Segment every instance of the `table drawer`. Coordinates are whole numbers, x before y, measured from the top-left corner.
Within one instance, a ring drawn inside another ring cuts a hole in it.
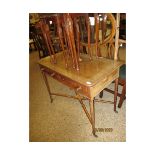
[[[78,91],[80,93],[88,97],[91,95],[89,95],[89,91],[88,87],[85,86],[77,82],[72,80],[72,79],[66,77],[54,71],[48,70],[49,69],[44,69],[45,74],[46,73],[56,80],[62,83],[70,88],[71,88]]]

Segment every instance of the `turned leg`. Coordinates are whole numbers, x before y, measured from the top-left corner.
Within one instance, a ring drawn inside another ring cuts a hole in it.
[[[118,87],[118,77],[115,81],[115,85],[114,98],[114,111],[118,113],[116,110],[117,99]]]
[[[95,137],[97,137],[97,135],[95,133],[95,114],[94,101],[93,99],[90,99],[90,110],[91,120],[92,128],[92,132]]]
[[[42,70],[43,79],[44,79],[48,92],[50,97],[51,103],[53,102],[52,96],[51,93],[49,84],[47,78],[46,73]]]
[[[124,84],[122,90],[121,96],[119,102],[118,106],[120,109],[122,105],[125,97],[126,89],[126,84]]]

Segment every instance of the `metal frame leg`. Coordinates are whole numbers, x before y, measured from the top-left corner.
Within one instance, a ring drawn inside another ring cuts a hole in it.
[[[92,132],[95,137],[99,137],[94,133],[96,132],[95,125],[95,113],[94,102],[94,98],[90,99],[89,102],[90,109],[90,113],[88,112],[83,102],[83,98],[81,98],[81,97],[75,89],[75,92],[82,107],[84,111],[92,126]]]
[[[90,103],[89,101],[90,105],[90,110],[91,120],[92,128],[92,132],[95,137],[97,137],[96,133],[94,132],[96,132],[95,127],[95,110],[94,103],[94,99],[90,99]]]
[[[118,79],[119,78],[115,79],[115,85],[114,98],[114,110],[117,114],[118,112],[116,109],[117,100],[118,86]]]
[[[50,97],[51,102],[52,104],[53,100],[51,93],[49,84],[47,78],[46,73],[42,70],[43,79],[44,79],[48,92]]]
[[[52,95],[55,95],[67,97],[71,98],[78,99],[84,111],[90,122],[92,126],[92,132],[95,137],[99,137],[96,135],[95,122],[95,109],[94,102],[94,98],[89,99],[90,111],[90,113],[88,112],[83,102],[83,98],[84,100],[87,99],[83,97],[78,94],[77,91],[75,91],[76,95],[76,96],[67,95],[63,94],[55,93],[51,93],[49,84],[47,79],[46,72],[44,72],[44,69],[41,69],[43,77],[44,80],[49,94],[51,101],[52,104],[53,100]]]

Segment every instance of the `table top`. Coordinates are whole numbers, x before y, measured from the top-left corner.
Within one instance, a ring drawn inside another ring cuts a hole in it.
[[[101,80],[112,73],[114,71],[120,67],[123,63],[124,62],[118,61],[116,61],[104,58],[99,58],[93,57],[93,60],[90,60],[87,54],[82,54],[79,56],[83,59],[82,60],[80,63],[80,69],[78,72],[77,70],[72,68],[73,67],[66,68],[62,52],[56,54],[56,58],[57,62],[56,64],[52,64],[50,61],[50,56],[48,56],[39,60],[39,64],[43,67],[56,72],[64,76],[86,86],[92,86],[94,85]]]

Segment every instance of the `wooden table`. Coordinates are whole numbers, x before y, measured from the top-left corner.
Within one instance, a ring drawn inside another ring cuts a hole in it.
[[[39,65],[41,70],[48,90],[51,99],[51,103],[53,101],[52,96],[53,95],[63,96],[72,98],[77,99],[79,100],[81,104],[83,109],[87,116],[92,126],[92,131],[94,135],[95,136],[96,136],[95,131],[95,117],[94,100],[95,96],[99,94],[102,90],[115,80],[116,81],[115,85],[114,106],[114,111],[116,111],[117,92],[118,82],[119,73],[119,69],[122,64],[122,62],[112,60],[104,58],[99,58],[93,57],[93,61],[89,59],[88,55],[84,54],[81,55],[82,60],[80,63],[80,70],[78,71],[70,67],[66,70],[62,52],[56,55],[57,63],[53,65],[50,61],[50,57],[46,57],[42,59],[39,61]],[[76,92],[76,96],[72,96],[70,95],[51,92],[48,82],[47,78],[47,74],[67,86],[71,88]],[[84,99],[88,99],[90,104],[90,114],[87,110],[83,102]]]

